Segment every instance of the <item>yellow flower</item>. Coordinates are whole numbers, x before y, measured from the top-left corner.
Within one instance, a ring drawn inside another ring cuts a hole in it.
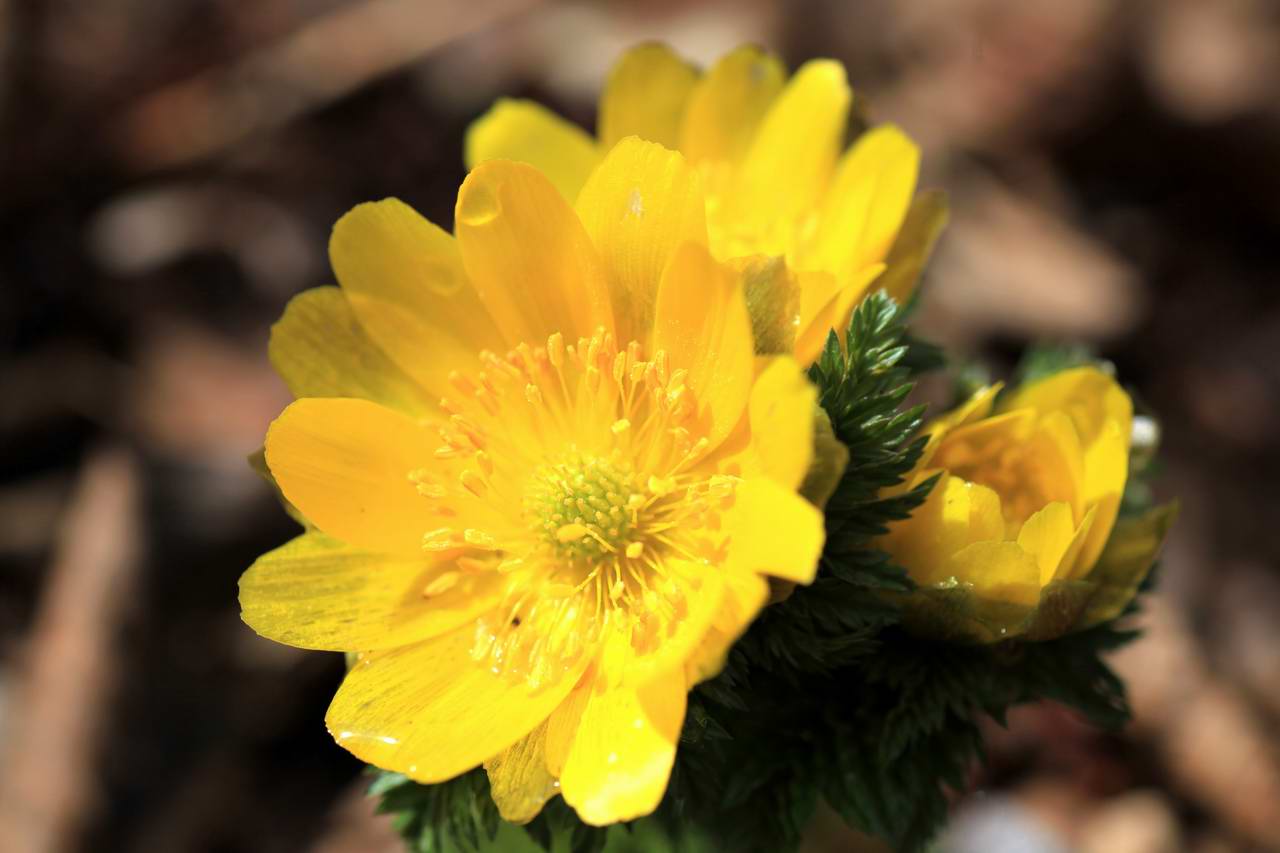
[[[824,535],[822,513],[795,493],[811,461],[815,391],[791,357],[756,358],[741,283],[707,251],[703,198],[681,155],[633,138],[612,149],[573,209],[543,174],[528,165],[494,160],[472,170],[459,192],[453,237],[394,199],[358,206],[336,223],[329,251],[339,284],[297,296],[272,334],[272,359],[298,399],[272,424],[264,457],[283,494],[315,528],[256,562],[241,579],[242,618],[260,634],[288,645],[359,653],[326,715],[336,741],[365,761],[432,783],[485,764],[500,812],[511,821],[528,821],[557,792],[592,825],[630,819],[653,811],[665,791],[691,685],[718,672],[728,648],[768,599],[767,574],[806,584],[813,578]]]
[[[578,197],[594,166],[620,139],[634,134],[681,152],[697,170],[705,191],[707,223],[712,253],[744,270],[758,352],[793,352],[804,365],[816,358],[830,328],[844,329],[854,306],[873,284],[903,302],[910,294],[947,216],[941,194],[924,194],[912,202],[919,162],[919,149],[897,128],[886,124],[866,132],[841,154],[852,96],[842,64],[831,60],[808,61],[789,81],[778,57],[753,47],[739,47],[702,75],[662,45],[648,44],[630,50],[614,67],[601,98],[596,139],[533,102],[502,99],[469,129],[466,145],[468,166],[498,157],[539,166],[570,201]]]
[[[988,642],[1022,634],[1041,640],[1116,617],[1129,602],[1153,560],[1173,514],[1169,508],[1117,525],[1118,512],[1128,473],[1133,410],[1129,397],[1109,376],[1090,366],[1065,371],[1019,390],[995,407],[998,386],[982,390],[962,407],[930,424],[923,456],[902,490],[939,477],[927,500],[905,520],[895,523],[879,543],[921,588],[909,602],[916,628]]]

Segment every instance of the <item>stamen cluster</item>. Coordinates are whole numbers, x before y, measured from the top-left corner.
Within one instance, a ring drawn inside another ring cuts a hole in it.
[[[433,453],[453,478],[418,470],[408,475],[428,502],[427,513],[442,523],[424,534],[423,548],[430,551],[466,550],[456,563],[462,571],[497,571],[511,575],[500,618],[480,618],[471,656],[496,671],[536,686],[563,676],[613,628],[628,631],[634,648],[652,648],[675,629],[687,608],[680,580],[683,566],[707,564],[724,542],[711,518],[733,492],[735,478],[698,468],[710,442],[698,433],[698,407],[682,369],[670,370],[666,353],[660,350],[647,359],[638,341],[620,349],[609,332],[600,331],[571,345],[556,333],[538,348],[521,343],[504,357],[481,352],[482,369],[472,378],[456,372],[449,378],[458,394],[440,402],[449,419],[438,427],[442,443]],[[457,517],[493,519],[487,527],[457,525]]]

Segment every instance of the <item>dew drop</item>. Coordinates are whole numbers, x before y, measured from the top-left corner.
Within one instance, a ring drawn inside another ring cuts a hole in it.
[[[468,226],[483,226],[498,217],[501,212],[501,204],[493,188],[477,182],[468,181],[459,199],[457,214],[459,221]]]

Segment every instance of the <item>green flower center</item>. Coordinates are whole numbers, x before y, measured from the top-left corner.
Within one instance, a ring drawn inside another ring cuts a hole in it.
[[[643,499],[642,491],[630,466],[616,459],[581,453],[574,450],[558,462],[541,466],[533,472],[526,489],[524,505],[526,513],[535,531],[559,557],[569,561],[594,560],[624,551],[628,534],[635,523],[635,508]]]

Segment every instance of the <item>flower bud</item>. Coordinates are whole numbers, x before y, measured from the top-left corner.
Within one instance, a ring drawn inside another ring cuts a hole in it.
[[[899,492],[937,478],[925,502],[878,541],[919,587],[907,602],[908,623],[919,632],[988,643],[1018,635],[1044,640],[1120,614],[1150,567],[1172,516],[1168,509],[1117,528],[1117,518],[1129,470],[1133,412],[1132,401],[1110,376],[1093,366],[1064,371],[997,400],[999,386],[986,387],[960,407],[926,427],[927,445],[917,466]]]

